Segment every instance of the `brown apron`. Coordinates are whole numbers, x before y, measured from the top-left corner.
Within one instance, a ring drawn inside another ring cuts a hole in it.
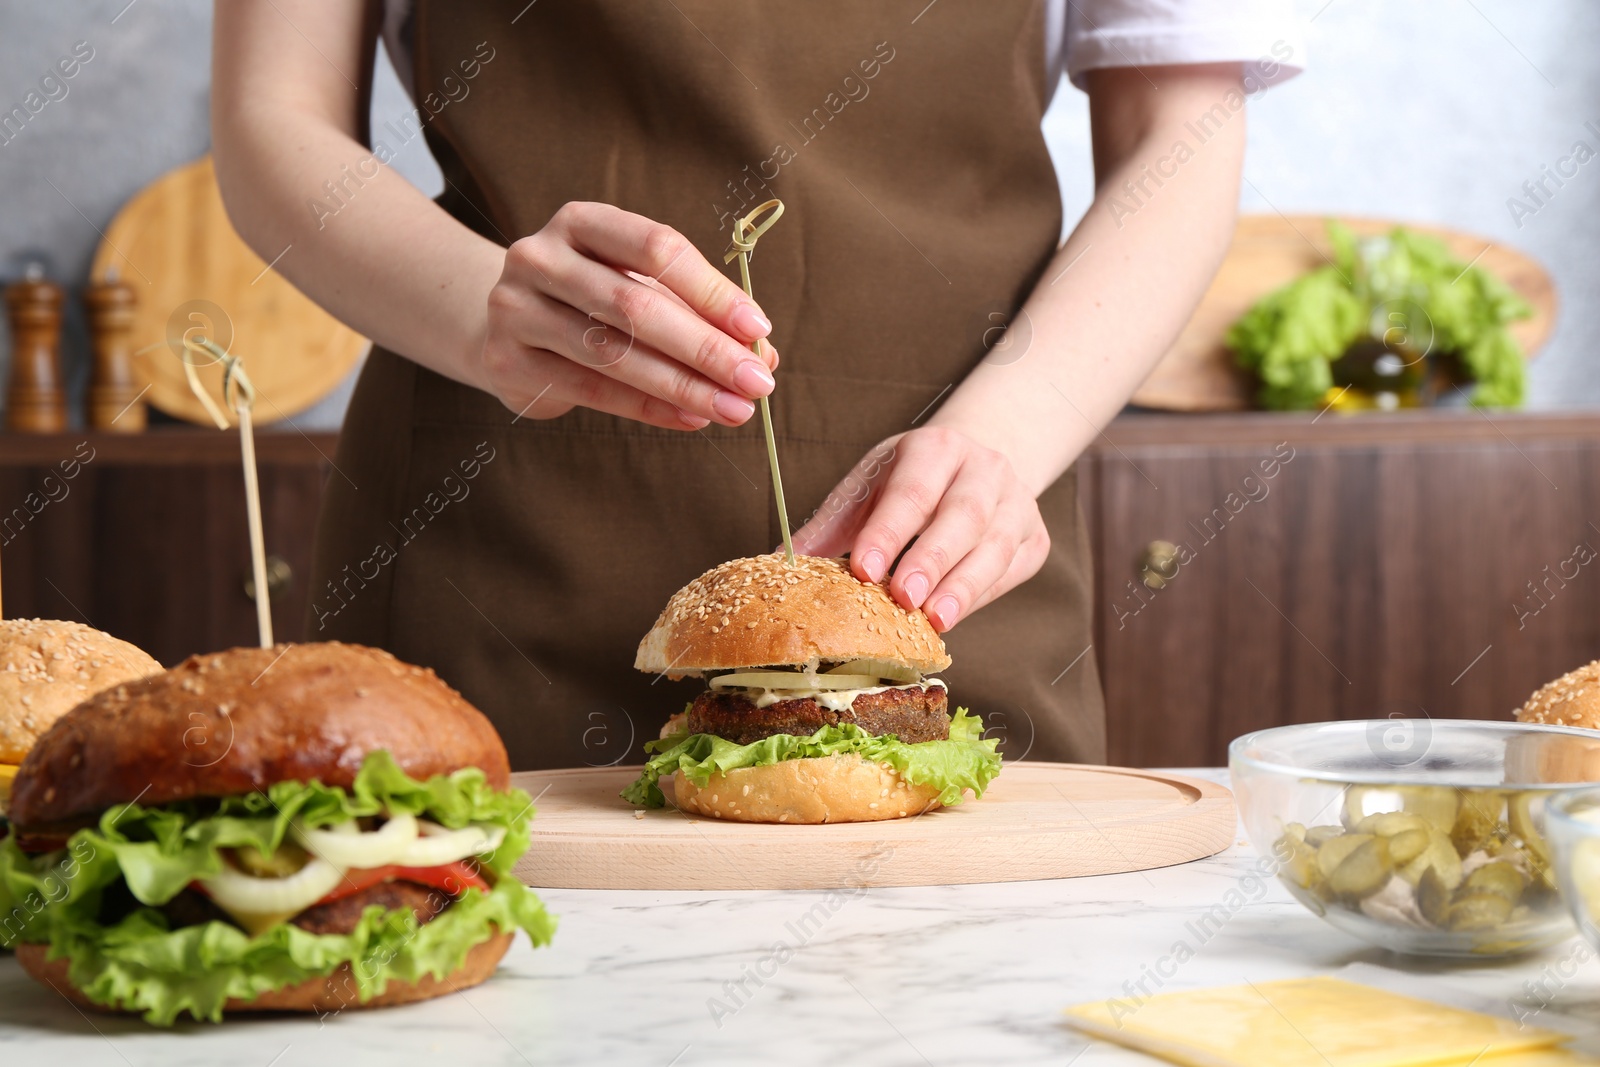
[[[420,0],[415,15],[415,90],[419,100],[456,87],[463,60],[480,62],[468,94],[441,107],[426,132],[448,182],[439,202],[465,225],[503,244],[538,230],[568,200],[605,201],[674,226],[716,263],[728,245],[732,218],[773,195],[788,209],[753,256],[754,287],[783,358],[772,406],[794,525],[818,509],[829,489],[879,440],[905,429],[980,363],[996,329],[1024,300],[1056,248],[1062,218],[1057,183],[1039,126],[1048,98],[1040,0],[751,3],[728,0],[552,0],[459,4]],[[497,400],[380,349],[369,358],[348,413],[320,523],[310,636],[375,644],[437,671],[492,717],[518,769],[628,762],[698,687],[635,673],[634,648],[672,592],[716,562],[769,551],[780,539],[759,424],[672,433],[580,408],[552,421],[518,420]],[[1098,761],[1105,757],[1103,710],[1091,640],[1088,546],[1071,472],[1039,499],[1054,544],[1042,573],[949,633],[951,699],[986,716],[1010,758]]]

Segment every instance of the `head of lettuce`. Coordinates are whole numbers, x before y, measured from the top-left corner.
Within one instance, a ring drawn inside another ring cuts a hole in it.
[[[1323,265],[1257,301],[1228,331],[1225,341],[1240,367],[1254,373],[1260,383],[1259,402],[1268,409],[1305,409],[1340,405],[1353,382],[1338,387],[1340,360],[1360,342],[1375,341],[1394,348],[1389,373],[1396,375],[1420,360],[1426,370],[1436,360],[1444,360],[1449,372],[1441,380],[1468,379],[1472,385],[1470,400],[1476,407],[1520,407],[1525,397],[1526,379],[1523,352],[1507,326],[1534,313],[1531,306],[1499,279],[1475,263],[1461,260],[1437,237],[1396,226],[1385,234],[1359,238],[1344,224],[1330,218],[1326,228],[1332,257]]]
[[[489,978],[520,928],[539,946],[548,942],[556,925],[537,898],[511,874],[527,845],[532,806],[526,794],[510,788],[507,752],[487,719],[431,673],[369,648],[331,643],[231,651],[192,658],[172,670],[98,693],[60,719],[29,753],[15,779],[9,811],[13,834],[0,843],[0,944],[13,948],[27,973],[78,1003],[139,1013],[164,1026],[184,1014],[219,1022],[225,1012],[260,1010],[327,1012],[405,1003],[453,992]]]

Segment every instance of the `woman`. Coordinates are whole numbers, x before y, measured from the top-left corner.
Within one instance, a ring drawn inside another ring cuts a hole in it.
[[[1268,0],[925,0],[756,5],[725,0],[552,0],[379,6],[354,0],[236,0],[216,7],[213,125],[219,180],[239,233],[293,283],[375,342],[347,416],[319,530],[311,636],[374,643],[437,670],[495,719],[519,768],[608,763],[632,756],[685,695],[630,671],[633,647],[673,590],[717,561],[771,550],[780,538],[755,403],[770,394],[788,500],[800,553],[849,555],[851,568],[949,632],[952,692],[1003,731],[1010,756],[1098,762],[1104,755],[1103,710],[1090,642],[1090,567],[1071,465],[1172,342],[1231,239],[1244,141],[1243,95],[1288,72],[1295,53]],[[1089,94],[1097,199],[1063,245],[1058,186],[1039,126],[1062,67]],[[380,24],[420,110],[369,131],[368,92]],[[722,264],[736,218],[772,196],[788,209],[753,255],[754,301]],[[420,127],[446,178],[434,203],[383,164]]]

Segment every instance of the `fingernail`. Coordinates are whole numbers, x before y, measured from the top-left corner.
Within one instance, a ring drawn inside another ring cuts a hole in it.
[[[677,409],[680,420],[686,425],[693,429],[697,430],[709,425],[709,420],[701,416],[690,413],[681,409]]]
[[[751,303],[739,302],[730,316],[730,322],[734,329],[751,341],[767,336],[771,331],[772,323]]]
[[[737,366],[733,375],[733,382],[740,391],[750,396],[765,396],[773,391],[775,383],[773,377],[766,367],[754,360],[744,360]]]
[[[876,549],[870,549],[859,559],[863,570],[874,583],[881,582],[884,574],[885,564],[884,554]]]
[[[715,393],[712,403],[713,410],[722,418],[737,423],[741,423],[747,420],[754,414],[755,406],[752,401],[727,391],[720,390]]]
[[[929,585],[927,577],[920,572],[913,572],[903,583],[904,590],[913,607],[920,607],[929,592]]]
[[[937,629],[943,631],[950,629],[960,616],[960,605],[955,597],[947,594],[939,598],[927,612],[932,619]]]

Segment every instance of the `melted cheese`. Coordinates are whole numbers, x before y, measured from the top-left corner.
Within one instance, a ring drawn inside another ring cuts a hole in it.
[[[0,763],[0,816],[5,814],[13,781],[19,768],[15,765]]]
[[[1513,1020],[1458,1009],[1338,979],[1321,977],[1155,995],[1147,998],[1116,997],[1066,1009],[1070,1024],[1101,1038],[1178,1063],[1214,1067],[1402,1067],[1465,1065],[1593,1063],[1554,1048],[1569,1036],[1533,1026],[1520,1029]]]
[[[918,689],[924,691],[933,686],[943,687],[944,683],[936,678],[928,678],[918,682],[840,690],[796,689],[731,689],[727,691],[741,694],[758,708],[764,708],[782,701],[802,699],[814,699],[820,705],[836,712],[853,711],[853,703],[858,696],[894,690]]]

